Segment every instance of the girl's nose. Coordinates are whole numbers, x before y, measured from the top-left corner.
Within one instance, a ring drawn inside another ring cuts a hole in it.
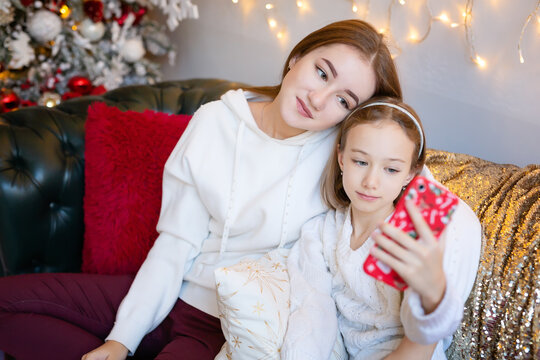
[[[366,188],[370,189],[374,189],[378,188],[379,180],[378,176],[374,170],[375,169],[369,169],[365,174],[365,175],[362,180],[362,185]]]

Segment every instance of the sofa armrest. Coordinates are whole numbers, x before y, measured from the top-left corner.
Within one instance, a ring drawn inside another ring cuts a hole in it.
[[[101,101],[124,110],[143,111],[147,109],[176,114],[192,114],[202,104],[217,99],[229,89],[241,87],[241,84],[219,79],[191,79],[187,80],[165,82],[153,85],[128,86],[111,91],[99,96],[86,96],[69,100],[54,108],[32,107],[0,115],[0,276],[36,272],[80,272],[82,246],[84,235],[83,199],[84,195],[84,142],[87,107],[93,102]]]

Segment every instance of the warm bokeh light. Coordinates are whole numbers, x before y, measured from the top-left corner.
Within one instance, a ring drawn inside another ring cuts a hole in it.
[[[474,61],[480,68],[485,68],[487,65],[486,61],[484,59],[477,55]]]
[[[445,23],[448,23],[450,21],[446,13],[443,12],[442,14],[437,17],[439,20]]]
[[[63,5],[59,10],[61,18],[64,19],[68,18],[71,13],[71,9],[66,5]]]
[[[273,9],[274,7],[274,5],[270,3],[267,3],[265,6],[266,9],[269,10]]]
[[[268,24],[271,28],[275,28],[277,25],[277,21],[275,19],[271,18],[269,19],[268,20]]]
[[[353,4],[352,9],[352,11],[356,13],[358,10],[358,8],[356,4]]]
[[[418,33],[415,29],[411,29],[409,33],[408,39],[413,42],[417,42],[418,40]]]

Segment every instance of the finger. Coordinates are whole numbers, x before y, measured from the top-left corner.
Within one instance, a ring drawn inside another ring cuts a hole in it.
[[[435,237],[430,227],[424,219],[420,211],[414,204],[411,200],[405,200],[405,206],[409,215],[420,238],[429,243],[435,243],[436,241]]]
[[[394,241],[404,248],[417,253],[419,246],[418,241],[410,235],[390,224],[385,223],[380,226],[380,230],[387,236]]]
[[[447,226],[442,232],[440,235],[438,240],[437,241],[438,243],[440,248],[444,251],[446,243],[447,231]]]
[[[407,261],[407,259],[411,257],[410,252],[408,249],[392,239],[390,239],[386,236],[380,233],[373,234],[374,241],[380,248],[384,250],[392,256],[397,259],[403,261]]]
[[[399,273],[403,266],[402,266],[401,262],[390,254],[386,252],[380,248],[376,247],[372,247],[370,251],[371,255],[375,257],[377,260],[382,262],[394,270]]]

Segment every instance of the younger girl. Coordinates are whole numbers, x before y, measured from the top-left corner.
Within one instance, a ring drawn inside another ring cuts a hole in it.
[[[418,241],[394,227],[384,223],[393,213],[395,204],[404,188],[422,169],[425,159],[425,139],[420,121],[411,108],[395,99],[379,98],[370,101],[350,114],[342,124],[333,154],[328,163],[321,188],[324,201],[332,210],[311,220],[303,227],[301,237],[290,252],[288,263],[291,286],[291,312],[288,328],[282,349],[282,359],[328,359],[332,350],[338,327],[343,337],[347,351],[352,359],[430,359],[445,359],[444,350],[448,347],[453,333],[461,321],[464,304],[472,287],[478,266],[481,241],[481,230],[478,221],[468,206],[461,201],[450,223],[438,242],[416,208],[407,203],[407,209],[420,236]],[[408,283],[409,288],[403,293],[366,274],[362,266],[369,253],[395,270]],[[427,170],[424,175],[432,177]]]

